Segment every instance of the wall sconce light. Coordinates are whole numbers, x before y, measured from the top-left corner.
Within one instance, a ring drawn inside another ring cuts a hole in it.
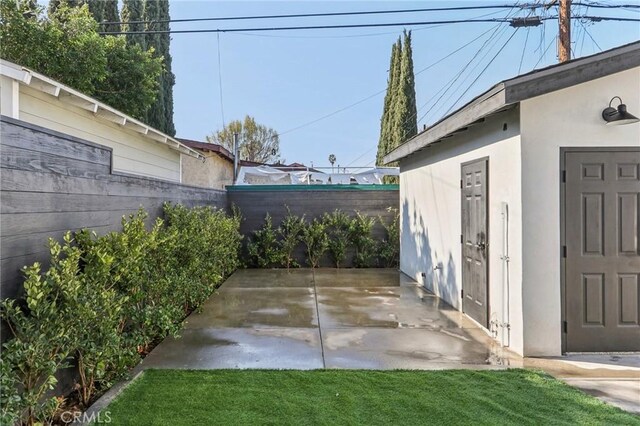
[[[636,123],[640,121],[639,118],[627,112],[627,108],[619,96],[614,96],[611,100],[608,107],[602,111],[602,116],[605,121],[607,125],[620,125]],[[612,107],[611,105],[615,99],[619,99],[620,103],[617,108]]]

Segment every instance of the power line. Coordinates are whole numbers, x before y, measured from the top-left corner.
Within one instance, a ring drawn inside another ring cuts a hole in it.
[[[117,32],[99,32],[100,35],[128,35],[151,34],[176,34],[199,33],[214,33],[255,32],[303,30],[314,30],[337,29],[360,28],[395,27],[401,26],[405,27],[431,25],[448,24],[477,23],[508,23],[513,26],[536,26],[540,25],[542,21],[559,19],[557,16],[547,16],[543,17],[531,17],[528,22],[523,22],[522,18],[515,18],[511,19],[503,18],[477,19],[467,19],[432,21],[406,22],[384,23],[350,24],[332,25],[302,26],[270,27],[248,28],[206,29],[180,30],[127,31]],[[607,21],[630,22],[640,22],[640,18],[609,17],[597,16],[573,16],[572,19],[583,19],[590,20],[594,22]]]
[[[585,24],[580,21],[579,22],[582,26],[585,32],[593,42],[599,49],[601,51],[603,50],[596,41],[588,30]]]
[[[165,23],[201,22],[210,21],[260,20],[271,19],[278,19],[301,18],[370,15],[397,14],[406,13],[432,12],[478,10],[489,9],[504,9],[516,7],[520,9],[536,9],[546,6],[543,4],[536,3],[532,4],[524,4],[520,5],[514,4],[471,6],[407,9],[341,12],[290,14],[268,15],[246,16],[216,17],[174,19],[164,20],[130,21],[104,21],[99,23],[100,25],[123,24],[142,24]],[[609,5],[593,3],[574,3],[575,6],[586,5],[590,7],[609,9],[613,8],[626,9],[640,9],[639,5],[630,4],[616,5]]]
[[[477,10],[490,9],[504,9],[513,7],[513,5],[485,5],[483,6],[465,6],[455,7],[433,8],[406,9],[367,11],[339,12],[315,13],[293,14],[268,15],[246,16],[219,17],[197,18],[190,18],[159,21],[101,22],[100,25],[119,24],[138,24],[161,23],[173,23],[192,22],[215,21],[250,20],[280,19],[297,18],[326,17],[369,15],[394,14],[407,13],[430,12],[453,11]]]
[[[512,23],[514,20],[502,18],[489,18],[487,19],[465,19],[432,21],[406,22],[382,23],[352,24],[330,25],[304,26],[268,27],[252,28],[238,28],[216,29],[173,30],[134,31],[112,32],[98,32],[102,35],[122,35],[151,34],[169,34],[204,33],[247,32],[262,31],[262,32],[271,31],[308,30],[338,29],[359,28],[394,27],[400,26],[405,27],[428,25],[449,24],[474,23]],[[540,18],[540,20],[544,20],[557,19],[557,17],[551,16]]]
[[[456,83],[466,70],[482,52],[489,43],[497,37],[490,49],[492,49],[496,42],[502,35],[504,28],[500,30],[500,24],[498,24],[488,31],[494,31],[486,41],[482,45],[478,51],[474,55],[454,77],[442,87],[428,100],[419,108],[421,109],[425,107],[439,95],[438,99],[418,118],[418,122],[422,121],[440,102],[442,99]],[[517,6],[517,3],[507,14],[507,18],[516,11],[514,10]],[[462,81],[465,82],[468,76]],[[450,94],[447,100],[452,96]],[[473,69],[477,68],[476,64]],[[485,55],[481,60],[487,55]]]
[[[540,58],[532,68],[533,69],[535,69],[537,66],[543,59],[546,55],[547,52],[553,43],[556,39],[556,37],[553,37],[545,49],[541,54]]]
[[[446,116],[457,104],[467,93],[486,71],[508,44],[518,31],[518,28],[516,28],[512,35],[511,35],[481,72],[478,75],[462,94],[458,98],[444,114]]]
[[[387,91],[387,87],[370,95],[358,101],[337,110],[305,123],[280,133],[281,137],[283,135],[308,126],[330,117],[353,107],[358,105],[383,93]],[[440,59],[424,68],[421,69],[413,74],[417,76],[445,60],[461,50],[477,41],[491,30],[491,28],[470,41],[466,43]]]
[[[527,31],[524,45],[520,61],[518,71],[518,75],[519,75],[521,71],[524,58],[526,50],[528,40],[530,32],[530,28],[527,28]]]

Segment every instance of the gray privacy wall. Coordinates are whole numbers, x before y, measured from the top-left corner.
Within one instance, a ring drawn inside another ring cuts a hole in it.
[[[338,209],[354,217],[356,210],[369,216],[380,217],[387,223],[391,221],[396,213],[389,211],[389,208],[399,210],[399,193],[397,185],[366,185],[280,186],[275,185],[250,187],[242,186],[228,187],[227,198],[229,209],[233,206],[238,207],[243,217],[241,225],[241,232],[245,237],[245,245],[253,232],[263,226],[265,217],[267,213],[271,215],[274,227],[278,226],[286,215],[288,207],[292,213],[298,216],[305,215],[306,219],[320,218],[326,213]],[[382,238],[385,234],[384,229],[377,220],[373,233],[375,238]],[[301,246],[296,254],[297,260],[304,266],[304,251]],[[324,258],[321,266],[332,266],[328,258]],[[352,266],[351,259],[352,254],[347,255],[346,267]]]
[[[22,289],[21,267],[37,261],[46,265],[49,257],[47,242],[49,236],[60,240],[65,231],[89,228],[101,234],[121,229],[121,216],[134,213],[141,207],[145,208],[152,219],[161,216],[163,202],[181,203],[188,206],[205,205],[226,208],[226,195],[224,191],[192,187],[150,178],[111,173],[112,149],[7,117],[2,117],[0,125],[0,172],[1,176],[0,207],[0,287],[2,298],[19,296]]]

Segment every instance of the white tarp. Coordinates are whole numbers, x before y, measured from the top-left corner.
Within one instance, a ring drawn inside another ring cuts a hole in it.
[[[285,171],[269,166],[261,166],[253,167],[241,166],[238,174],[237,185],[269,185],[312,184],[339,184],[348,185],[352,183],[352,178],[359,184],[383,184],[383,176],[398,176],[400,171],[396,168],[376,168],[368,169],[358,173],[324,173],[318,170],[306,171]]]

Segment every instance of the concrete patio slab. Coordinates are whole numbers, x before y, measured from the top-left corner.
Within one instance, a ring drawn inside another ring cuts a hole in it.
[[[284,287],[266,288],[225,288],[205,302],[202,312],[191,315],[186,321],[186,329],[208,328],[245,327],[262,328],[285,327],[304,328],[309,327],[313,328],[318,327],[318,319],[313,288]]]
[[[223,286],[225,288],[265,288],[284,287],[288,288],[303,287],[314,287],[313,272],[309,269],[241,269],[236,271],[233,275],[226,280]]]
[[[403,278],[405,276],[394,269],[349,269],[319,268],[314,271],[313,276],[316,287],[396,287],[404,284],[415,285],[415,281],[411,284]]]
[[[318,269],[266,270],[248,269],[235,272],[205,304],[202,311],[188,317],[181,338],[167,338],[151,352],[137,369],[154,368],[212,369],[229,368],[308,369],[333,368],[366,369],[492,369],[512,367],[524,367],[540,369],[603,400],[633,412],[640,412],[640,355],[609,355],[579,354],[554,358],[522,358],[501,347],[481,327],[406,276],[394,270],[376,269]]]
[[[319,332],[318,328],[277,328],[273,329],[263,328],[208,328],[184,330],[180,338],[167,338],[146,357],[142,364],[142,368],[205,369],[249,368],[272,369],[316,369],[323,368],[323,360]]]
[[[363,287],[317,288],[318,309],[323,328],[366,327],[401,328],[427,328],[431,329],[452,328],[458,327],[457,323],[440,311],[452,309],[438,298],[430,294],[426,291],[414,285],[398,287]]]
[[[445,329],[438,331],[423,329],[399,329],[355,328],[323,329],[323,339],[326,368],[371,369],[438,369],[471,367],[476,368],[503,368],[504,365],[490,364],[491,350],[475,341],[462,329]]]

